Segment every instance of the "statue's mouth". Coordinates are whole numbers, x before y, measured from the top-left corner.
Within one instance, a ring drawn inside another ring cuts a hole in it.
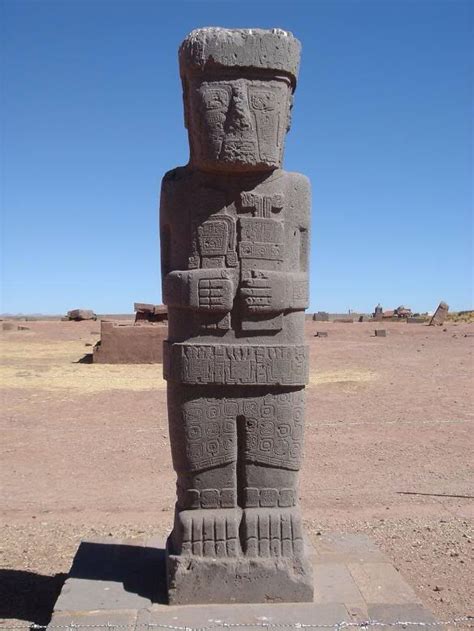
[[[219,160],[228,163],[247,165],[252,165],[263,164],[274,165],[275,161],[271,159],[269,160],[267,156],[261,156],[258,145],[256,141],[240,138],[225,138],[222,144],[219,154]]]

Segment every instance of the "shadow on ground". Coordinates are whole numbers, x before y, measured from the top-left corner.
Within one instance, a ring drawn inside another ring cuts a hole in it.
[[[66,579],[84,579],[86,591],[95,580],[121,584],[118,590],[111,588],[112,599],[121,593],[135,594],[154,603],[167,604],[165,568],[165,549],[121,544],[91,542],[81,542],[68,575],[63,573],[52,576],[45,576],[22,570],[0,570],[0,619],[24,620],[40,625],[48,625],[55,606]],[[62,606],[66,604],[62,599],[70,597],[66,594],[60,597]],[[72,605],[64,609],[75,609]]]
[[[66,574],[60,573],[53,576],[46,576],[27,571],[8,569],[0,569],[0,618],[23,620],[45,626],[50,620],[54,606],[67,576]]]
[[[93,353],[88,353],[76,361],[72,362],[75,363],[88,364],[92,364],[93,362]]]
[[[85,541],[80,544],[69,575],[70,579],[84,579],[90,581],[102,581],[122,583],[124,591],[135,594],[149,600],[153,603],[167,603],[165,568],[165,549],[122,544],[112,544]]]

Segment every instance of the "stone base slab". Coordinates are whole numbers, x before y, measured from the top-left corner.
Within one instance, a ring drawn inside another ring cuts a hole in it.
[[[279,558],[248,558],[216,559],[201,557],[168,555],[166,559],[167,566],[168,596],[170,605],[209,603],[225,603],[229,604],[244,603],[313,602],[313,584],[311,564],[303,560]]]
[[[122,627],[121,631],[139,629],[149,625],[155,631],[166,629],[193,631],[204,628],[218,630],[240,625],[247,631],[261,631],[262,626],[283,625],[288,629],[301,629],[301,625],[312,625],[311,629],[329,629],[345,622],[363,623],[369,620],[391,625],[403,621],[426,624],[436,622],[403,577],[367,536],[353,534],[330,534],[317,536],[311,557],[313,567],[314,601],[305,603],[215,604],[171,605],[167,603],[165,556],[164,545],[156,539],[115,541],[110,538],[81,543],[66,582],[54,609],[51,626],[60,625],[107,625],[111,628]]]

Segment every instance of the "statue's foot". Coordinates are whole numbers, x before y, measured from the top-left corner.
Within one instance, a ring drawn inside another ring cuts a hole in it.
[[[298,508],[248,508],[244,510],[241,532],[243,549],[246,555],[250,557],[301,557],[303,553],[303,539],[301,517]]]
[[[176,518],[177,538],[180,543],[181,554],[211,557],[235,557],[240,553],[239,530],[241,515],[241,509],[195,509],[180,511]]]

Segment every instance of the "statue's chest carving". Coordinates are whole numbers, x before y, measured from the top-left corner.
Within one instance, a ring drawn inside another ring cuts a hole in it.
[[[196,219],[191,225],[191,235],[192,247],[188,262],[188,269],[207,268],[235,268],[240,266],[243,271],[253,267],[267,269],[279,269],[285,259],[284,208],[285,199],[282,193],[266,195],[243,191],[237,204],[225,208],[220,212],[205,218]]]

